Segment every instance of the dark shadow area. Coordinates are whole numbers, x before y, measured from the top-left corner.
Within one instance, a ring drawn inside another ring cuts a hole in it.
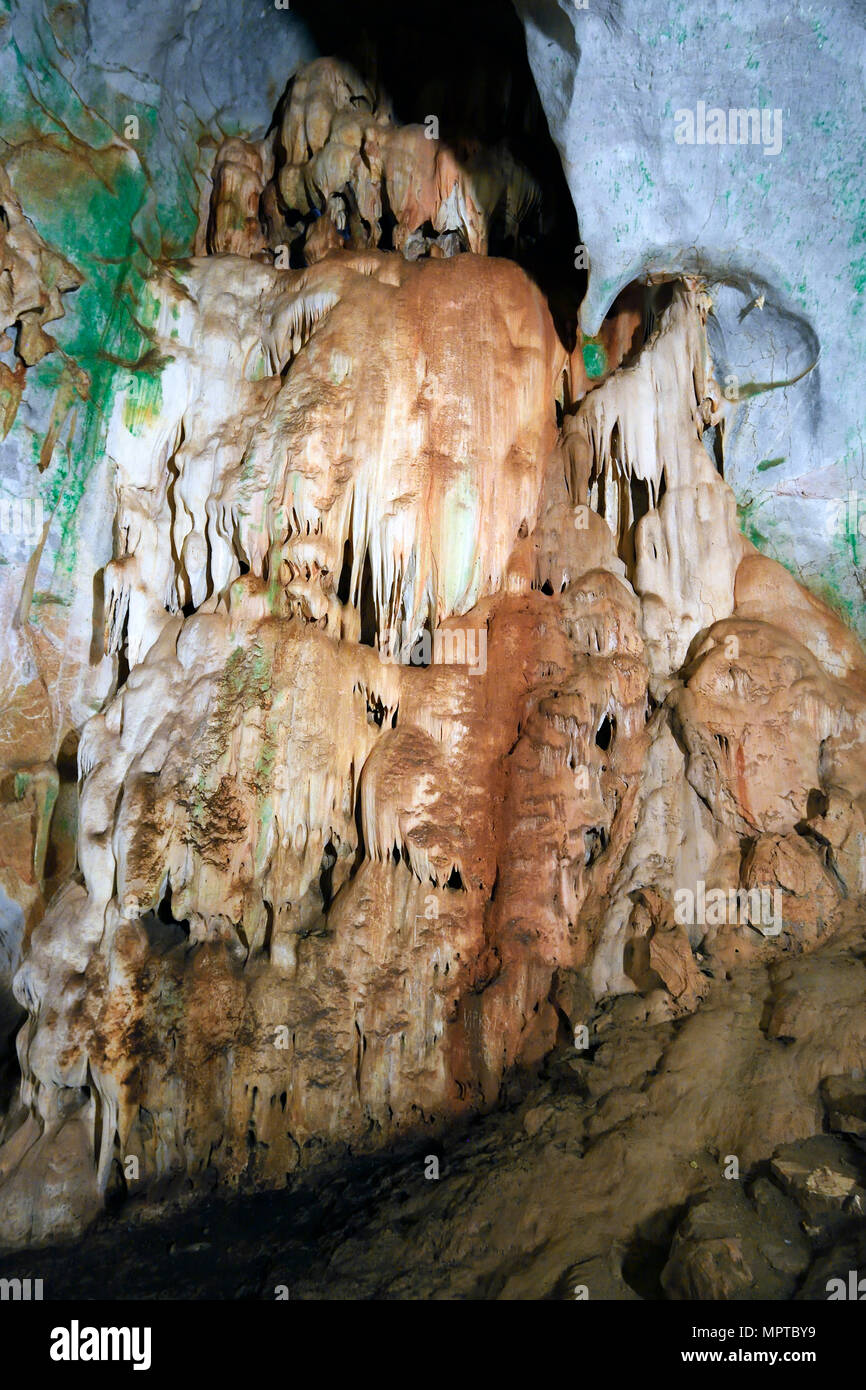
[[[3,1023],[0,1027],[0,1130],[4,1116],[14,1108],[21,1079],[21,1074],[16,1047],[16,1039],[19,1029],[26,1018],[26,1013],[17,1004],[13,997],[9,996],[0,998],[0,1019]]]
[[[484,1154],[485,1142],[511,1119],[503,1112],[485,1117],[476,1116],[426,1135],[398,1136],[386,1152],[354,1154],[343,1146],[308,1145],[323,1150],[321,1159],[312,1170],[291,1175],[285,1189],[255,1193],[245,1192],[183,1197],[179,1191],[155,1219],[135,1220],[144,1210],[135,1198],[124,1200],[125,1185],[118,1167],[112,1176],[109,1207],[82,1239],[40,1249],[39,1273],[45,1282],[45,1299],[106,1300],[168,1298],[181,1300],[275,1298],[275,1287],[285,1285],[294,1299],[298,1284],[305,1287],[301,1297],[327,1297],[329,1261],[348,1239],[366,1239],[384,1200],[396,1210],[411,1208],[413,1214],[395,1218],[397,1235],[408,1241],[427,1201],[434,1201],[440,1181],[481,1162],[492,1166],[495,1158]],[[33,1265],[32,1251],[0,1255],[0,1278],[14,1278]],[[508,1106],[515,1107],[524,1099],[531,1081],[528,1076],[514,1075]],[[399,1272],[385,1263],[382,1269],[382,1284],[388,1284]],[[439,1169],[434,1180],[430,1162],[435,1156]]]
[[[488,254],[516,259],[546,294],[562,342],[571,351],[576,341],[578,307],[586,289],[587,271],[575,268],[578,223],[558,153],[552,141],[528,63],[522,26],[512,6],[499,0],[473,0],[469,4],[446,0],[434,7],[409,7],[386,0],[372,8],[338,0],[294,0],[293,10],[308,28],[320,52],[349,62],[392,101],[395,120],[401,124],[423,124],[430,115],[438,118],[440,140],[451,147],[457,156],[481,144],[493,150],[503,145],[530,173],[542,189],[541,207],[527,221],[518,243],[508,236],[502,218],[493,220]],[[383,223],[382,249],[388,249],[387,216]],[[285,96],[276,117],[284,110]]]
[[[669,1257],[671,1245],[678,1225],[687,1210],[686,1204],[680,1204],[658,1212],[637,1228],[625,1252],[622,1264],[622,1275],[625,1282],[640,1298],[647,1300],[662,1300],[666,1297],[661,1282],[661,1276]]]

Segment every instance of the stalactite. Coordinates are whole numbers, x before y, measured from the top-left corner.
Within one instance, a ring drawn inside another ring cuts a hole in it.
[[[345,62],[321,58],[302,71],[263,141],[224,140],[217,152],[194,258],[163,264],[143,287],[144,346],[111,402],[106,445],[116,496],[113,556],[104,568],[100,625],[116,679],[80,730],[77,864],[31,931],[15,978],[22,1088],[0,1157],[3,1238],[18,1245],[78,1231],[101,1207],[119,1162],[136,1157],[135,1195],[156,1203],[178,1182],[277,1187],[338,1142],[363,1151],[495,1105],[512,1075],[535,1068],[600,1002],[635,995],[651,1028],[700,1010],[712,969],[815,950],[866,883],[866,657],[841,622],[740,534],[735,497],[703,444],[720,411],[707,340],[708,293],[696,279],[677,280],[663,296],[634,285],[617,305],[592,351],[560,330],[547,296],[515,257],[542,220],[544,191],[507,145],[451,144],[397,121],[386,96]],[[780,929],[679,920],[674,904],[700,886],[725,893],[779,894]],[[19,792],[40,823],[59,786],[49,763]],[[52,313],[71,273],[42,298]]]

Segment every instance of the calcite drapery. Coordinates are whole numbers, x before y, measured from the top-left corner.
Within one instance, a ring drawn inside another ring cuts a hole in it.
[[[137,665],[171,612],[228,595],[234,611],[273,612],[279,591],[284,608],[357,638],[366,565],[377,633],[406,622],[412,632],[463,611],[502,586],[515,535],[534,523],[544,459],[553,442],[553,400],[563,356],[542,297],[511,262],[460,258],[447,267],[428,260],[414,269],[400,258],[373,252],[330,258],[304,272],[279,272],[251,261],[214,258],[194,264],[187,280],[166,276],[154,289],[156,350],[168,360],[157,381],[138,377],[126,396],[108,447],[118,463],[120,553],[105,577],[110,646],[126,642],[129,665]],[[477,381],[471,401],[464,392],[469,379]],[[449,328],[425,331],[436,319]]]
[[[106,646],[119,658],[119,688],[81,733],[79,867],[33,932],[15,986],[29,1017],[18,1039],[23,1085],[0,1157],[0,1196],[9,1240],[26,1242],[77,1229],[114,1182],[156,1198],[186,1182],[277,1185],[329,1145],[375,1146],[495,1102],[510,1068],[532,1066],[584,1024],[596,997],[637,991],[655,1021],[694,1011],[708,987],[697,960],[803,951],[831,928],[842,895],[863,893],[864,657],[833,616],[758,555],[737,530],[735,500],[702,442],[720,406],[704,335],[709,300],[696,283],[676,283],[646,342],[636,344],[633,302],[608,332],[615,370],[595,388],[559,340],[543,294],[514,262],[470,253],[439,257],[424,222],[441,237],[472,221],[458,198],[439,227],[418,193],[440,176],[442,150],[394,125],[373,92],[333,63],[297,82],[279,138],[310,209],[363,245],[328,251],[329,232],[306,269],[281,268],[267,216],[305,211],[267,143],[222,146],[203,245],[214,254],[163,268],[143,300],[150,345],[116,401],[108,441],[117,487],[117,548],[105,576]],[[383,150],[418,145],[393,252],[374,248],[353,149],[359,117],[374,117]],[[722,890],[770,888],[783,896],[782,931],[770,938],[751,922],[679,921],[673,901],[699,885]],[[332,150],[336,176],[315,164]]]
[[[63,716],[73,707],[80,716],[84,683],[65,661],[67,615],[49,607],[38,629],[27,622],[41,557],[52,519],[33,490],[22,496],[13,479],[4,477],[0,503],[0,617],[6,635],[0,690],[0,803],[4,820],[0,868],[0,1031],[13,1027],[17,1012],[10,987],[24,930],[44,912],[49,829],[70,813],[69,785],[62,786],[57,764],[74,762],[74,750],[61,750]],[[15,365],[0,360],[0,438],[5,438],[17,418],[28,371],[58,347],[45,328],[65,315],[64,296],[81,286],[82,275],[44,240],[26,216],[5,168],[0,164],[0,349]],[[38,457],[39,471],[46,466],[74,399],[86,397],[90,386],[85,373],[68,361],[66,387],[60,391]],[[74,857],[73,835],[66,834],[56,871],[69,873]]]
[[[531,173],[516,159],[504,142],[490,150],[476,140],[448,143],[438,137],[438,117],[424,124],[398,125],[388,100],[345,62],[325,57],[309,64],[294,78],[281,122],[271,139],[250,145],[233,138],[223,142],[216,156],[205,245],[208,251],[256,255],[266,246],[286,254],[291,243],[301,243],[307,265],[321,258],[324,245],[377,248],[386,237],[405,257],[450,256],[461,248],[486,256],[492,232],[509,247],[540,224],[541,189]]]

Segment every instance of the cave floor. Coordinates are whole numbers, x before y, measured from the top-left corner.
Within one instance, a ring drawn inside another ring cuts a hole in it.
[[[631,994],[606,1003],[593,1024],[593,1044],[586,1054],[558,1046],[535,1079],[515,1079],[501,1109],[399,1153],[349,1158],[308,1171],[285,1190],[169,1205],[144,1220],[130,1203],[105,1216],[76,1243],[4,1256],[0,1276],[43,1278],[45,1299],[497,1299],[826,1298],[827,1279],[866,1264],[866,1089],[851,1056],[863,1056],[866,1026],[861,1000],[866,943],[862,914],[851,912],[845,925],[813,953],[729,970],[694,1014],[654,1025],[640,1019],[641,999]],[[826,1077],[836,1077],[835,1108],[820,1100]],[[734,1154],[743,1166],[737,1181],[724,1176]]]

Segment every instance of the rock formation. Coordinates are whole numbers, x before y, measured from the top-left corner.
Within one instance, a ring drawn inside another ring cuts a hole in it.
[[[281,1187],[341,1154],[381,1152],[494,1109],[516,1077],[579,1076],[577,1176],[621,1246],[661,1208],[698,1198],[669,1239],[661,1287],[671,1297],[791,1296],[813,1265],[809,1239],[798,1233],[780,1262],[773,1225],[795,1228],[814,1167],[842,1174],[822,1213],[859,1196],[866,1033],[858,1000],[866,874],[866,654],[840,617],[743,535],[723,460],[724,395],[708,341],[714,297],[696,273],[627,285],[592,338],[564,333],[554,304],[521,260],[545,234],[544,188],[507,145],[447,139],[397,117],[387,93],[341,58],[319,58],[298,70],[266,135],[229,135],[215,149],[190,258],[166,256],[143,278],[135,308],[137,340],[109,401],[102,459],[114,506],[112,555],[88,575],[94,632],[88,662],[52,663],[21,609],[7,710],[4,891],[22,910],[20,958],[11,948],[20,1081],[0,1127],[0,1241],[19,1247],[79,1234],[113,1196],[145,1209],[182,1194]],[[56,346],[43,330],[83,277],[41,241],[4,174],[5,324],[17,326],[20,368],[0,367],[13,416],[27,367]],[[670,1117],[679,1105],[708,1149],[731,1143],[745,1171],[773,1154],[773,1178],[731,1194],[668,1175],[641,1191],[637,1164],[604,1162],[646,1112]],[[824,961],[848,1010],[835,1042],[821,1041],[799,990],[810,960]],[[709,1095],[691,1069],[698,1051],[733,1015],[756,1028],[732,1033],[730,1082]],[[598,1225],[584,1250],[558,1251],[534,1291],[602,1258]],[[752,1069],[763,1087],[791,1088],[790,1104],[764,1114],[758,1085],[731,1090]],[[558,1119],[555,1093],[520,1119],[530,1140]],[[592,1274],[611,1296],[635,1296],[620,1266]],[[633,1199],[626,1227],[611,1217],[616,1172]],[[822,1105],[840,1135],[818,1153]],[[798,1040],[788,1064],[769,1039]],[[65,837],[56,828],[61,805],[74,815]],[[41,719],[43,743],[19,731]],[[759,994],[773,980],[768,1020]]]
[[[616,296],[636,275],[699,274],[712,286],[715,310],[707,326],[721,393],[726,475],[742,505],[744,529],[763,551],[786,564],[844,613],[848,623],[866,639],[866,514],[862,411],[859,387],[866,361],[862,321],[861,189],[865,134],[862,116],[864,13],[857,0],[794,0],[783,21],[761,4],[745,3],[734,16],[722,1],[684,6],[676,0],[594,0],[585,6],[570,0],[515,0],[525,25],[529,61],[579,216],[590,272],[580,320],[588,335],[597,331]],[[616,103],[610,101],[611,73],[629,74]],[[708,54],[724,52],[722,66],[708,79]]]
[[[308,65],[294,80],[279,130],[264,154],[271,176],[264,178],[262,156],[253,145],[229,138],[218,149],[214,167],[207,238],[207,251],[254,255],[263,248],[262,225],[275,252],[301,240],[306,263],[318,258],[315,244],[321,240],[321,219],[333,228],[332,250],[345,243],[358,249],[380,246],[385,216],[391,224],[390,243],[410,260],[429,253],[450,256],[460,247],[486,256],[493,226],[504,244],[514,244],[539,210],[542,189],[505,146],[491,151],[476,141],[451,146],[438,138],[433,124],[396,124],[388,98],[377,94],[348,63],[324,57]]]

